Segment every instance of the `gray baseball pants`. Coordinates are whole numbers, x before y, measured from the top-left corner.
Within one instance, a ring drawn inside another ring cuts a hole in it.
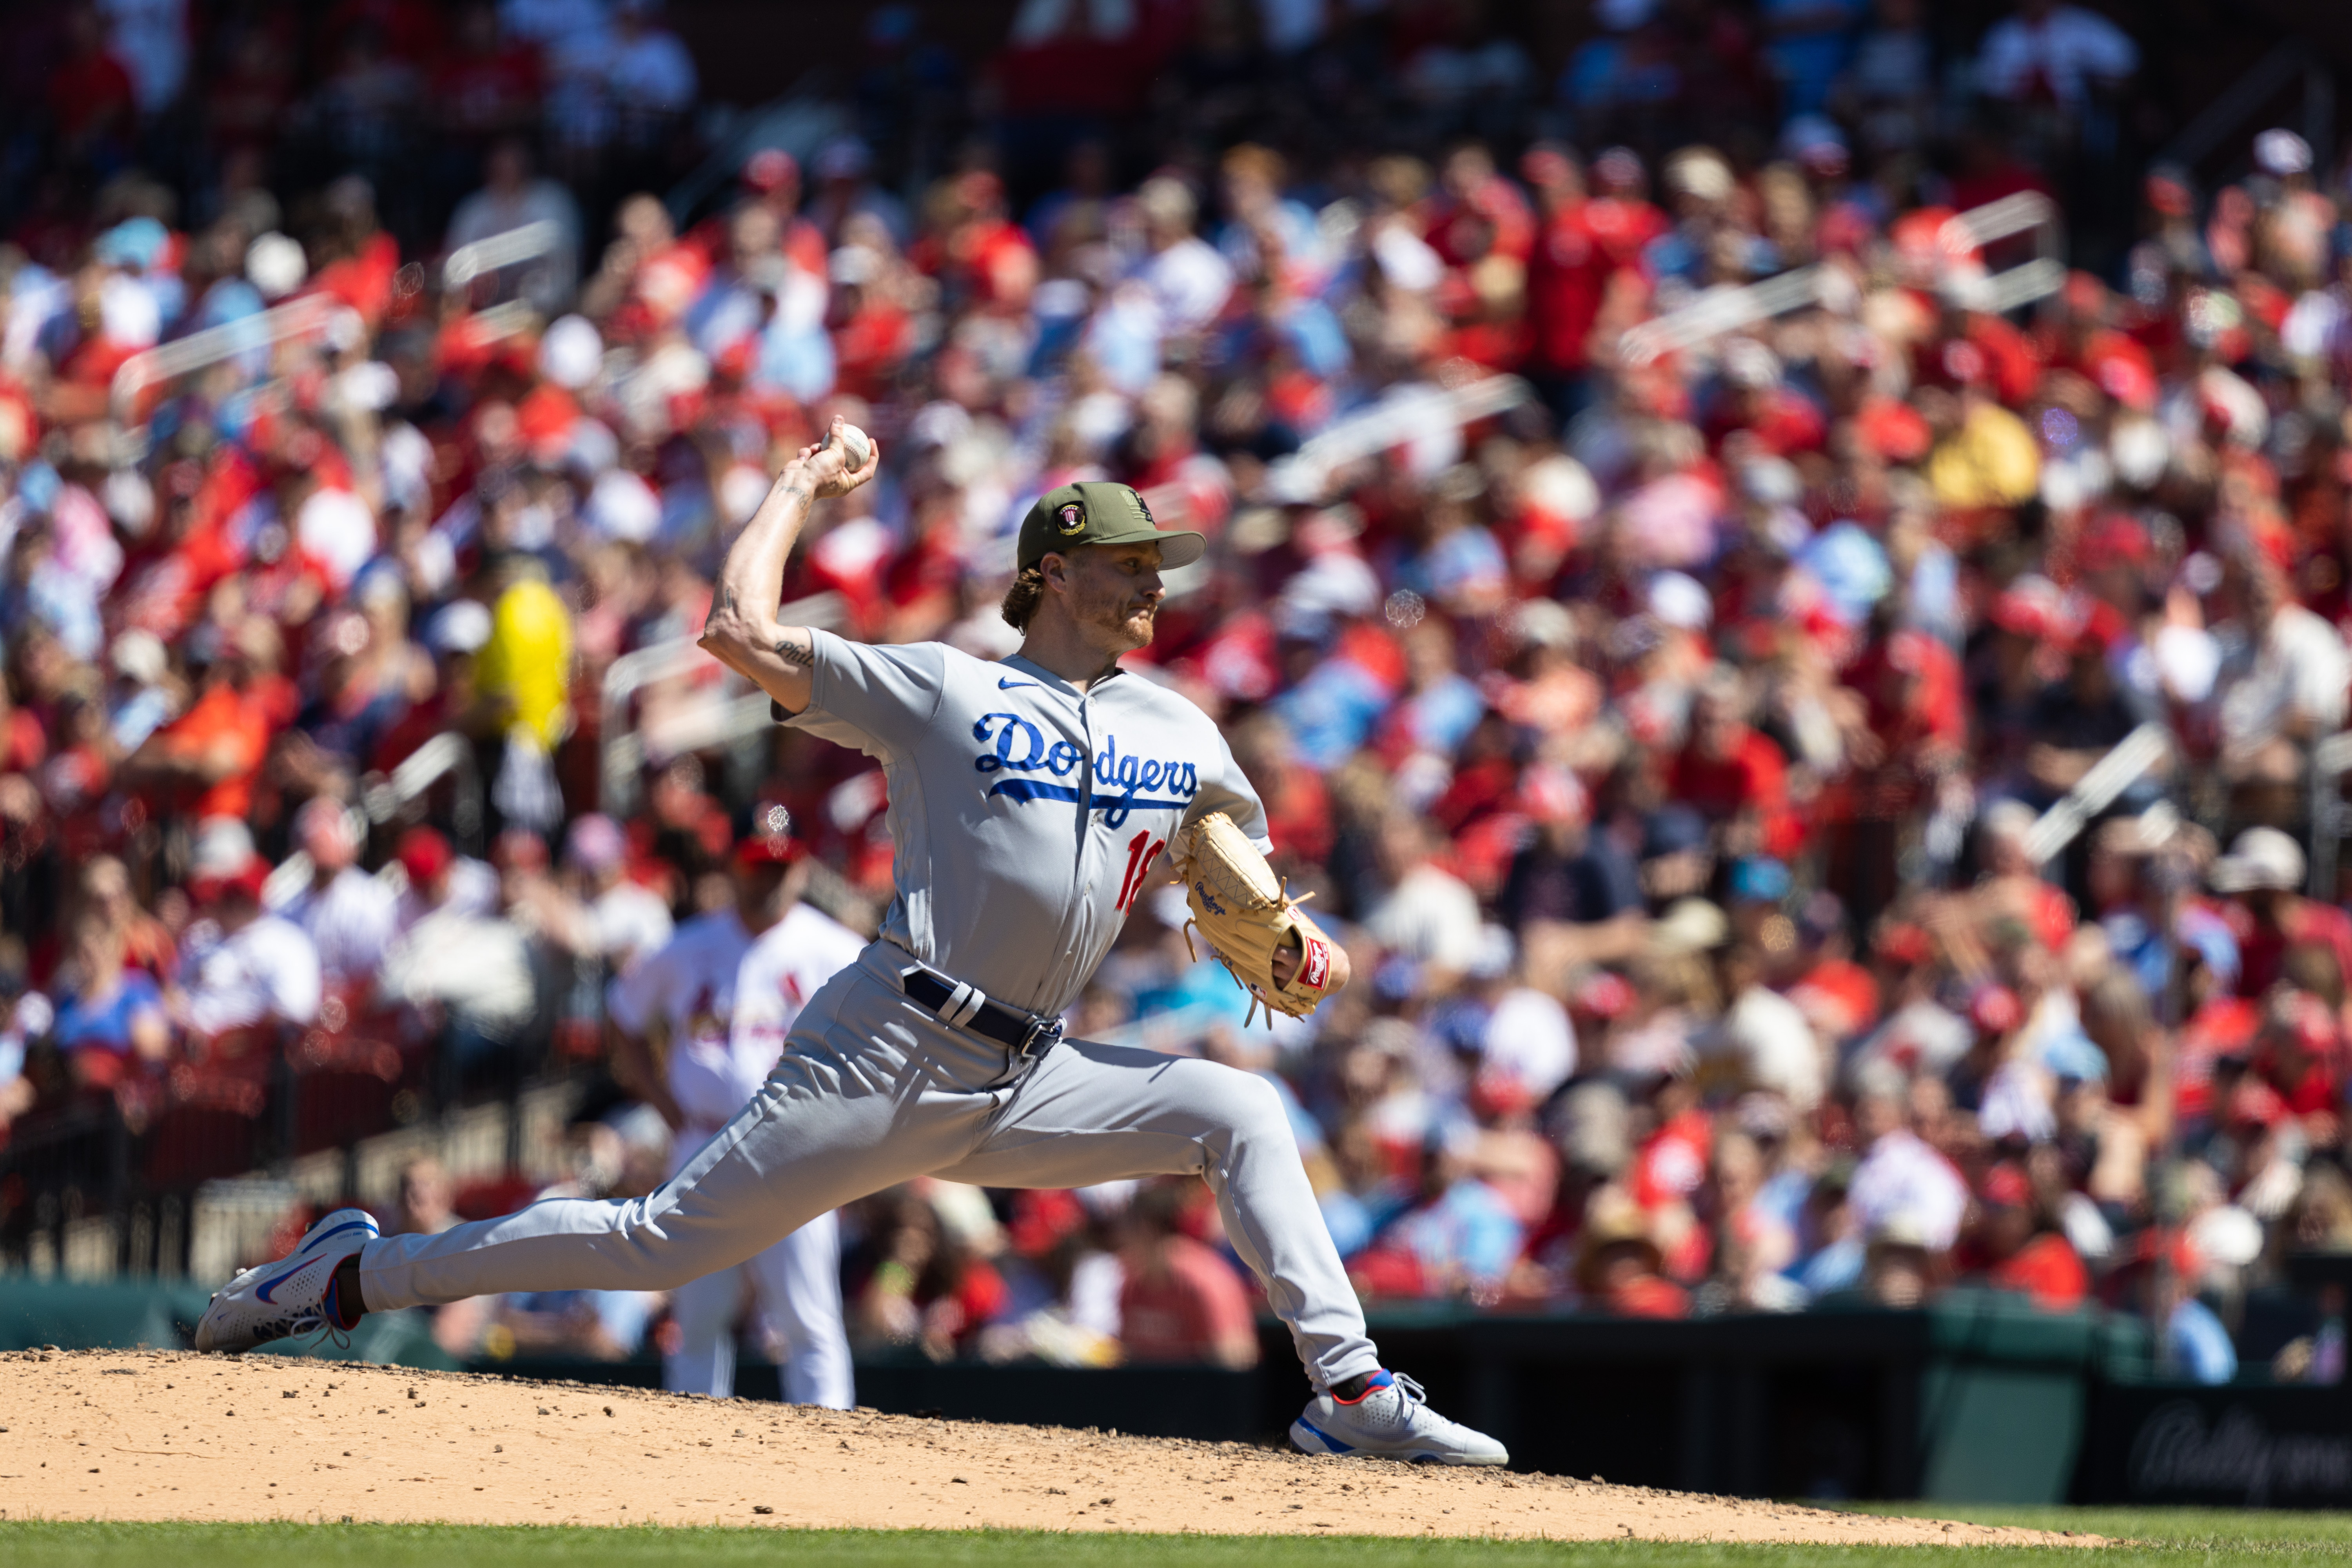
[[[777,1068],[758,1093],[667,1183],[646,1197],[619,1201],[557,1199],[436,1234],[379,1237],[360,1254],[362,1292],[370,1310],[443,1303],[482,1294],[577,1289],[668,1289],[744,1261],[824,1211],[920,1174],[989,1186],[1058,1188],[1157,1174],[1200,1174],[1215,1194],[1232,1245],[1260,1279],[1318,1388],[1378,1370],[1379,1360],[1271,1085],[1218,1063],[1068,1039],[1033,1061],[1010,1066],[1001,1045],[945,1024],[904,994],[891,963],[898,950],[878,942],[818,991],[795,1023]]]

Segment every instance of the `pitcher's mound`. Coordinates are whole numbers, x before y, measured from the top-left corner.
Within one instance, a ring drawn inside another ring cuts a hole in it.
[[[853,1413],[296,1359],[202,1357],[182,1352],[21,1352],[0,1356],[0,1514],[12,1518],[745,1525],[1602,1538],[1895,1544],[2098,1543],[2095,1538],[1845,1513],[1548,1478],[1273,1453],[1241,1446]]]

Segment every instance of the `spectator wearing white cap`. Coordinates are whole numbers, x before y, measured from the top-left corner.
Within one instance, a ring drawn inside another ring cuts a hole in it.
[[[2274,128],[2257,134],[2253,145],[2253,155],[2257,167],[2275,178],[2285,179],[2307,174],[2312,167],[2312,151],[2308,141],[2293,132],[2283,128]]]
[[[182,991],[173,998],[179,1021],[199,1038],[215,1040],[242,1031],[310,1023],[318,1016],[323,982],[317,948],[304,930],[264,909],[261,895],[268,867],[255,851],[250,833],[240,820],[215,819],[205,826],[197,841],[189,890],[201,914],[181,937]]]
[[[308,864],[308,875],[272,905],[272,912],[301,928],[313,941],[326,984],[352,991],[373,984],[395,931],[397,895],[388,884],[356,866],[364,834],[358,815],[338,799],[320,795],[305,803],[295,817],[295,837]]]
[[[2233,842],[2230,853],[2215,860],[2208,875],[2212,889],[2231,899],[2231,921],[2242,952],[2237,994],[2249,998],[2263,998],[2282,975],[2286,954],[2293,947],[2320,944],[2331,951],[2343,974],[2352,975],[2352,920],[2339,907],[2303,895],[2307,870],[2304,851],[2295,839],[2279,829],[2264,826],[2247,829]]]
[[[583,316],[570,313],[551,323],[541,340],[538,361],[543,377],[557,385],[576,393],[589,386],[602,368],[604,346],[597,328]]]
[[[607,541],[642,544],[652,540],[661,524],[661,500],[643,477],[625,468],[611,468],[598,475],[584,505],[584,520],[592,532]]]

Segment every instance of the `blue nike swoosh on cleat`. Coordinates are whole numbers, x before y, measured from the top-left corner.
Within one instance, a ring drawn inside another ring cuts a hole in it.
[[[1328,1446],[1333,1454],[1343,1454],[1354,1451],[1352,1447],[1340,1442],[1302,1416],[1298,1420],[1297,1424],[1305,1427]]]
[[[1025,687],[1038,687],[1042,683],[1026,681],[1015,682],[1009,679],[1001,678],[999,684],[999,690],[1005,690]]]
[[[256,1295],[261,1300],[276,1305],[272,1292],[276,1287],[300,1271],[314,1259],[306,1258],[293,1268],[273,1279],[266,1281],[257,1289]]]

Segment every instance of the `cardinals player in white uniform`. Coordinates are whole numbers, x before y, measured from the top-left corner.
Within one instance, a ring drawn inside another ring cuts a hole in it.
[[[690,920],[663,946],[612,983],[607,1010],[615,1028],[615,1074],[659,1110],[673,1130],[671,1177],[751,1099],[775,1066],[788,1031],[809,994],[857,956],[865,939],[800,900],[807,868],[782,807],[767,805],[736,854],[736,905]],[[846,1409],[854,1405],[854,1384],[840,1292],[837,1219],[827,1211],[740,1266],[707,1274],[670,1292],[679,1344],[664,1358],[665,1388],[730,1398],[734,1387],[734,1319],[748,1275],[768,1325],[783,1341],[782,1393],[787,1402]],[[667,1033],[667,1049],[661,1071],[652,1070],[648,1040],[657,1028]]]

